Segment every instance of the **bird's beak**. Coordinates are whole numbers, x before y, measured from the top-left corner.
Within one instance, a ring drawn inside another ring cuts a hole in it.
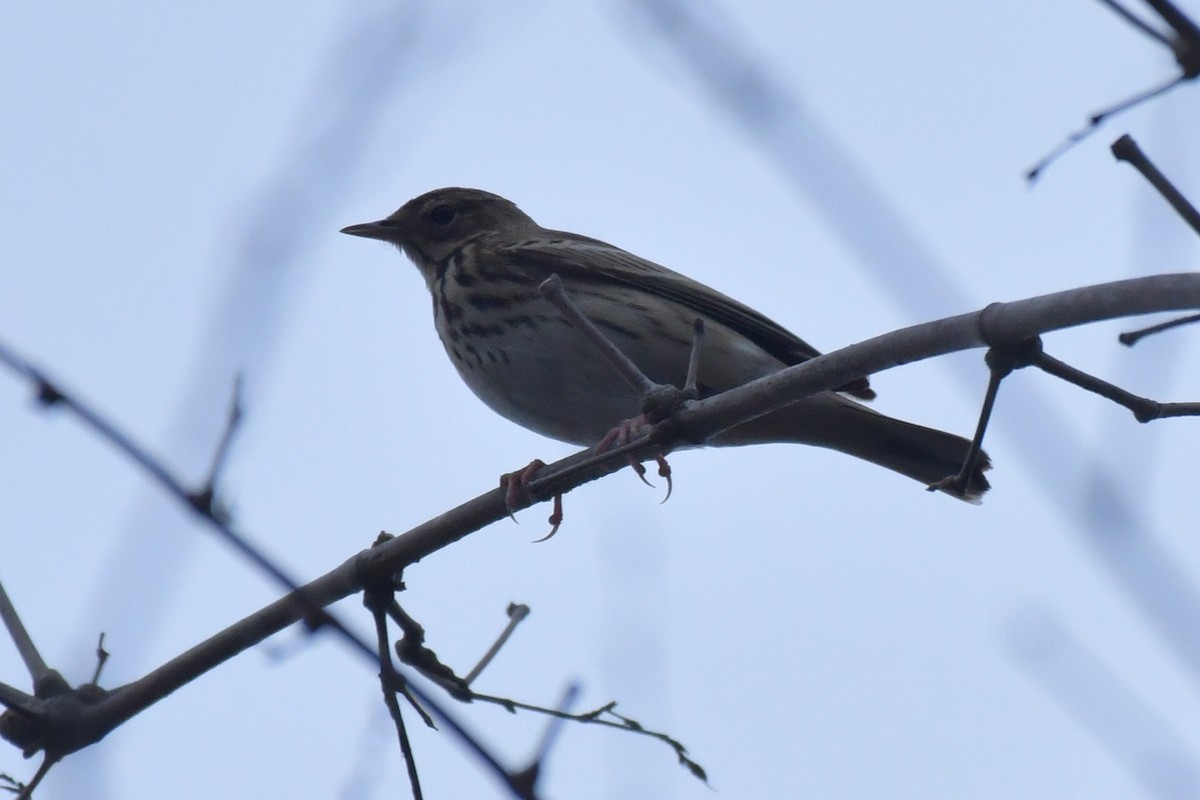
[[[395,241],[400,232],[397,226],[388,220],[356,224],[342,228],[340,232],[344,234],[387,241]]]

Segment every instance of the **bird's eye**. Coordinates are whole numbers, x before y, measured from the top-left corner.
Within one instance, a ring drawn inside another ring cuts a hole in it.
[[[441,204],[432,208],[429,214],[429,218],[435,225],[442,226],[448,225],[453,222],[456,216],[456,211],[452,206],[445,204]]]

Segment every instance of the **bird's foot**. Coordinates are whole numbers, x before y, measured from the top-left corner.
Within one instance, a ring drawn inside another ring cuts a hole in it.
[[[535,501],[529,491],[529,485],[540,469],[546,466],[542,460],[535,459],[522,469],[501,475],[500,486],[505,494],[505,505],[510,517],[516,522],[514,510],[532,505]],[[551,530],[544,536],[534,542],[546,541],[556,534],[563,520],[563,512],[561,494],[554,494],[552,512],[548,520]]]
[[[596,453],[604,453],[624,446],[650,434],[652,426],[644,413],[636,417],[622,421],[607,434],[595,447]],[[658,466],[658,475],[666,480],[667,488],[666,494],[661,502],[665,502],[671,495],[673,487],[670,467],[665,457],[665,453],[659,452],[653,456]],[[647,471],[644,465],[631,457],[626,460],[642,482],[649,486],[654,486],[645,477]]]

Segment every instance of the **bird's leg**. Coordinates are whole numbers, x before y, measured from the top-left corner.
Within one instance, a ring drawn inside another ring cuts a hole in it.
[[[699,394],[698,389],[698,376],[701,350],[706,331],[704,322],[702,318],[696,317],[693,326],[693,337],[684,389],[684,393],[688,395],[688,399],[697,399]]]
[[[567,315],[572,326],[597,348],[602,356],[621,376],[641,398],[661,386],[649,378],[581,312],[568,295],[558,274],[553,274],[539,285],[539,291],[562,312]]]
[[[599,453],[627,444],[638,436],[649,433],[648,428],[655,423],[671,416],[687,401],[698,398],[697,379],[701,348],[705,330],[703,319],[695,319],[693,338],[685,384],[682,389],[654,382],[584,315],[569,297],[559,276],[555,273],[539,285],[540,292],[563,313],[580,333],[599,350],[602,356],[622,377],[641,398],[643,413],[633,419],[622,421],[597,444],[595,449]],[[667,481],[667,492],[662,502],[670,497],[672,489],[671,470],[664,453],[660,452],[653,456],[658,465],[658,474]],[[646,469],[638,462],[630,457],[629,463],[643,482],[649,484],[645,477]]]
[[[693,336],[686,377],[683,389],[670,386],[659,386],[643,397],[643,417],[652,423],[672,416],[688,401],[698,399],[699,395],[698,382],[698,375],[702,345],[705,334],[705,325],[703,319],[698,317],[694,321]],[[658,475],[666,480],[667,488],[666,494],[661,502],[665,503],[671,495],[673,486],[671,475],[671,468],[663,453],[656,453],[654,457],[658,466]]]

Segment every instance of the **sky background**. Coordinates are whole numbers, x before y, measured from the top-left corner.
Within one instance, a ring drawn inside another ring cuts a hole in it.
[[[687,4],[710,38],[655,23],[654,2],[415,2],[155,4],[120,1],[0,6],[0,338],[103,410],[190,480],[204,476],[236,372],[244,374],[246,419],[221,486],[239,527],[297,577],[315,578],[369,544],[380,529],[399,533],[494,486],[499,473],[573,452],[493,415],[462,385],[437,340],[419,274],[390,248],[336,233],[441,185],[473,186],[508,196],[541,223],[607,240],[737,296],[825,351],[910,324],[1070,287],[1197,266],[1194,236],[1107,145],[1128,131],[1188,195],[1200,197],[1195,88],[1185,87],[1104,127],[1029,186],[1022,173],[1095,111],[1172,75],[1170,55],[1096,2]],[[559,536],[536,546],[549,507],[529,509],[413,566],[402,601],[444,661],[465,673],[503,625],[510,600],[533,612],[475,688],[552,705],[571,681],[580,684],[579,711],[616,699],[624,713],[685,743],[722,797],[1184,797],[1200,795],[1200,564],[1195,422],[1177,419],[1140,427],[1128,412],[1030,371],[1005,382],[989,440],[994,489],[979,508],[927,493],[909,480],[835,453],[784,445],[677,453],[671,502],[625,471],[569,494]],[[107,686],[129,681],[276,597],[279,590],[169,503],[131,464],[71,419],[34,408],[26,384],[0,375],[0,578],[48,660],[76,683],[89,677],[97,633],[107,632]],[[372,671],[330,637],[287,631],[189,685],[50,773],[39,798],[406,797],[403,768]],[[546,798],[710,797],[661,743],[607,730],[567,726],[543,771]],[[1122,349],[1112,322],[1046,337],[1048,352],[1158,400],[1196,400],[1196,343],[1187,329]],[[971,432],[987,376],[978,350],[877,375],[879,411],[966,434]],[[410,727],[427,798],[507,796],[452,737]],[[454,710],[509,765],[524,766],[546,723],[474,705]],[[14,649],[0,646],[0,681],[29,689]],[[35,767],[7,749],[0,770],[25,779]],[[367,632],[369,619],[353,598],[337,610]]]

